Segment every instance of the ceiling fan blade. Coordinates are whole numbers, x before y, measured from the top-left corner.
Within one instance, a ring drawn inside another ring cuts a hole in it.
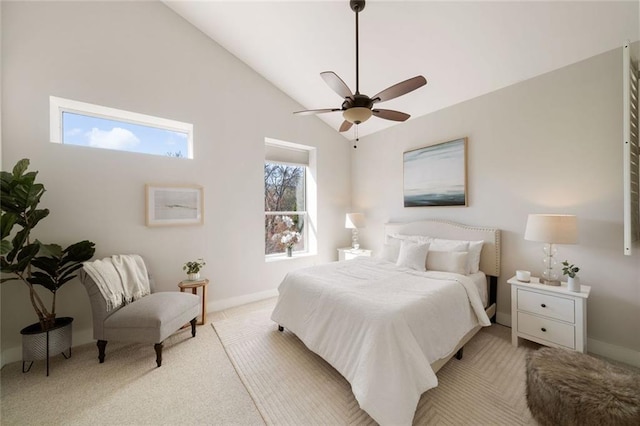
[[[340,96],[343,98],[352,98],[353,94],[349,88],[339,76],[331,71],[327,71],[320,74],[329,87]]]
[[[422,76],[417,76],[396,84],[380,92],[371,98],[374,103],[379,102],[383,102],[403,95],[419,88],[427,84],[427,80]]]
[[[294,114],[303,115],[310,115],[324,113],[339,111],[342,110],[339,108],[328,108],[324,109],[320,109],[306,110],[298,111],[294,112]]]
[[[342,124],[339,129],[339,132],[343,132],[347,131],[352,127],[353,123],[350,122],[345,120]]]
[[[377,117],[389,120],[395,121],[399,121],[403,122],[410,118],[410,115],[405,113],[393,110],[381,109],[373,109],[372,111],[373,115],[377,116]]]

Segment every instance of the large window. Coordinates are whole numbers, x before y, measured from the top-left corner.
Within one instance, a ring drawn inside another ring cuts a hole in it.
[[[317,213],[315,165],[316,161],[315,149],[307,146],[288,142],[267,139],[265,146],[264,180],[265,230],[265,254],[268,260],[280,258],[288,251],[287,247],[291,248],[292,253],[315,254],[317,249],[316,220]]]
[[[50,136],[52,142],[75,145],[174,157],[193,158],[193,128],[192,124],[81,102],[51,96],[50,101]]]

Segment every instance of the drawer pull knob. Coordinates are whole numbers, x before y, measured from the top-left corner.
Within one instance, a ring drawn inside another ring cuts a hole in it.
[[[541,330],[541,331],[546,332],[547,331],[546,328],[542,327]]]
[[[546,304],[542,303],[541,306],[542,308],[546,308]]]

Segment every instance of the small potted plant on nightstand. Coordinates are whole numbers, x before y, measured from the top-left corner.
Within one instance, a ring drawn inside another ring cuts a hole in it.
[[[573,264],[568,264],[570,263],[566,260],[562,262],[563,268],[563,274],[568,276],[568,290],[575,292],[581,292],[581,287],[579,277],[577,274],[579,271],[581,269]]]
[[[207,265],[202,258],[200,258],[194,261],[190,261],[186,262],[183,266],[183,270],[188,274],[188,280],[193,281],[200,279],[200,271],[204,265]]]

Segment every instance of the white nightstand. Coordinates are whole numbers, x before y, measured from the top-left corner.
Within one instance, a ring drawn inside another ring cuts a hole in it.
[[[590,292],[590,287],[582,285],[581,292],[572,292],[567,289],[567,284],[563,282],[561,286],[552,286],[540,284],[538,278],[532,277],[530,283],[521,282],[514,277],[507,281],[511,286],[511,300],[512,344],[517,347],[519,337],[548,346],[566,348],[586,353],[586,331],[587,309],[586,303]]]
[[[339,248],[338,251],[339,257],[339,261],[349,260],[359,256],[371,257],[373,251],[365,249],[353,249],[350,247],[345,248]]]

